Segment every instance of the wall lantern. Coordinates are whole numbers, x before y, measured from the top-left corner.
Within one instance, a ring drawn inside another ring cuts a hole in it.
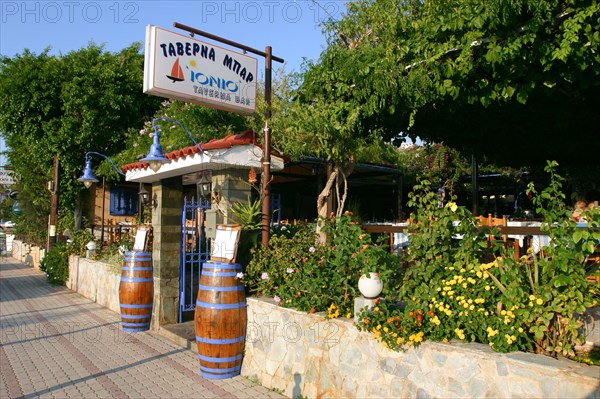
[[[206,174],[203,174],[201,179],[197,182],[197,187],[198,195],[202,198],[210,198],[211,193],[211,189],[212,183],[210,178],[208,178]]]
[[[86,188],[90,188],[93,183],[100,182],[93,173],[91,159],[91,155],[97,155],[102,157],[108,160],[112,166],[119,174],[124,176],[125,174],[118,169],[111,159],[104,155],[100,153],[94,152],[87,152],[85,156],[86,157],[84,170],[82,176],[79,178],[77,180],[83,183]]]
[[[163,117],[159,118],[155,118],[152,122],[152,128],[154,129],[153,142],[148,153],[144,159],[143,157],[140,161],[149,163],[150,168],[156,173],[164,163],[168,163],[169,159],[164,155],[162,147],[159,140],[160,138],[160,125],[155,123],[159,121],[166,121],[174,123],[178,125],[184,129],[202,154],[203,152],[201,147],[194,139],[190,131],[181,123],[175,120],[168,118]]]
[[[142,202],[145,206],[149,204],[150,200],[150,194],[145,188],[142,184],[141,187],[141,188],[138,194],[139,194],[140,197]]]

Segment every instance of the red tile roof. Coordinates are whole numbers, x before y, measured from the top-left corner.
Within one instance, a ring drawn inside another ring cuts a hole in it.
[[[256,136],[255,132],[251,130],[248,130],[238,134],[227,136],[221,139],[213,139],[206,143],[200,145],[203,151],[206,150],[225,149],[240,145],[256,144]],[[199,152],[198,146],[189,146],[164,154],[168,159],[172,160],[185,157]],[[121,170],[124,172],[135,169],[144,169],[150,166],[147,162],[135,162],[121,166]]]

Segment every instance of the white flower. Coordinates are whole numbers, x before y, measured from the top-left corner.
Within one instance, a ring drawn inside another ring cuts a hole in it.
[[[268,273],[265,272],[261,274],[261,278],[262,280],[266,280],[270,278],[269,277]]]
[[[293,273],[294,271],[294,269],[292,268],[288,268],[286,269],[287,273]]]
[[[277,296],[273,296],[275,297],[273,298],[276,303],[279,304],[281,302],[281,298]]]
[[[243,279],[244,275],[244,273],[240,272],[236,274],[236,278],[239,279]]]
[[[311,246],[309,249],[309,252],[314,253],[316,250],[316,248]]]

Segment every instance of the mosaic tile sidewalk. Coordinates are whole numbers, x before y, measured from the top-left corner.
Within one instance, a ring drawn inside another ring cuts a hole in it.
[[[65,288],[49,285],[43,274],[10,258],[0,258],[0,398],[175,398],[284,398],[280,394],[253,383],[242,376],[221,380],[208,380],[199,375],[196,354],[153,332],[129,334],[121,332],[119,315]]]

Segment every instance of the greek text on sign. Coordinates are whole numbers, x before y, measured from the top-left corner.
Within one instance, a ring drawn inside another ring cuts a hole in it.
[[[198,104],[243,114],[251,114],[255,111],[256,101],[256,88],[257,60],[244,54],[239,53],[180,34],[163,29],[149,24],[146,30],[144,78],[144,93]]]
[[[0,185],[6,186],[10,186],[15,184],[15,183],[13,175],[13,171],[9,169],[5,169],[4,167],[0,167]]]

